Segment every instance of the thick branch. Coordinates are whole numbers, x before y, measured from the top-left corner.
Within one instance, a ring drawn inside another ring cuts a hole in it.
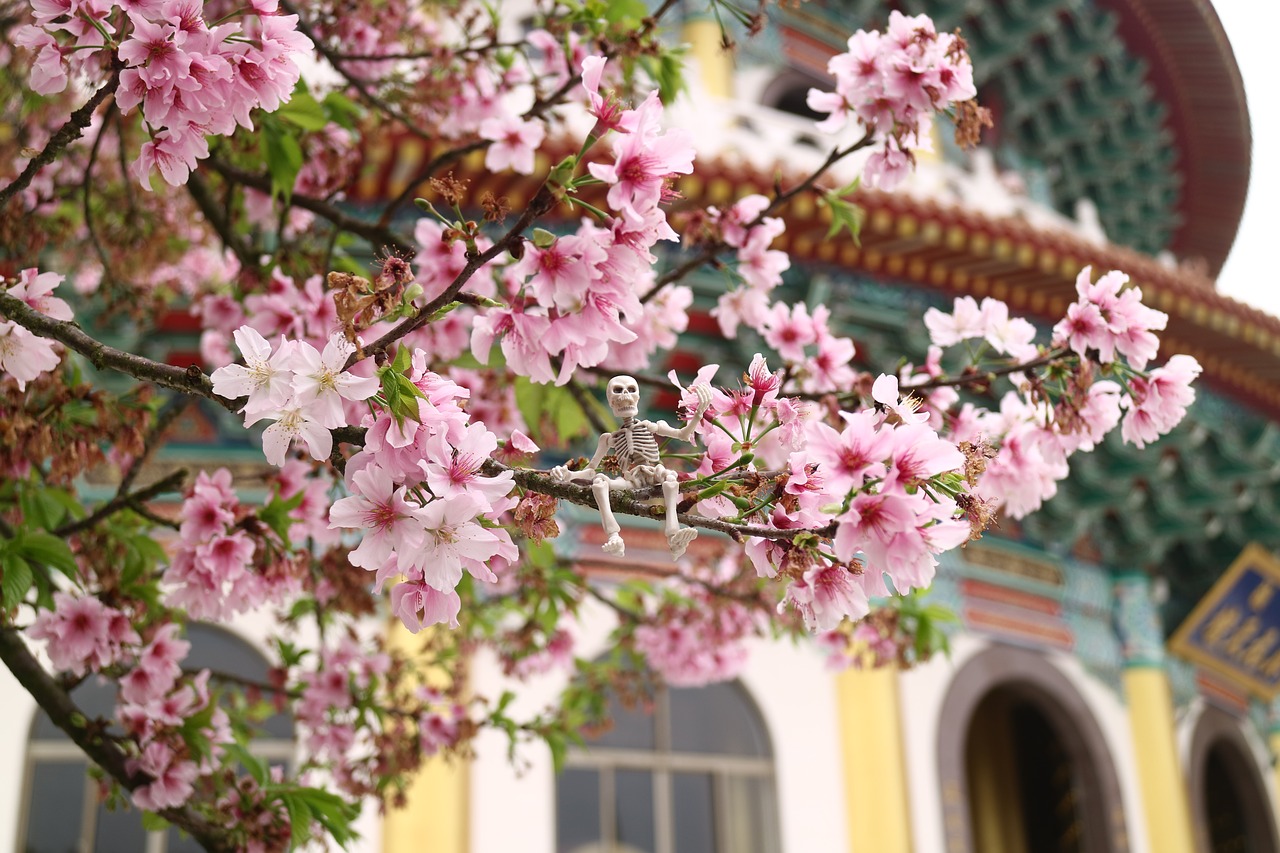
[[[99,88],[83,106],[75,111],[66,122],[49,140],[41,151],[29,162],[24,170],[9,184],[0,190],[0,208],[4,207],[13,196],[27,187],[41,169],[53,162],[66,147],[79,138],[90,124],[94,113],[107,97],[111,96],[118,86],[120,68],[116,67],[103,87]]]
[[[591,508],[598,508],[589,483],[557,483],[548,473],[527,469],[511,468],[494,460],[486,460],[481,470],[488,476],[495,476],[506,471],[511,472],[517,485],[527,490],[537,492]],[[776,540],[793,539],[802,534],[834,535],[835,527],[834,522],[822,528],[783,529],[722,521],[688,513],[678,513],[678,519],[686,525],[724,533],[739,542],[744,536]],[[664,510],[648,502],[661,492],[656,487],[647,489],[611,490],[610,495],[610,506],[613,512],[648,518],[661,518]]]
[[[119,743],[104,736],[86,717],[56,680],[42,667],[19,634],[18,628],[0,628],[0,659],[56,725],[94,762],[129,791],[153,781],[148,775],[129,771],[128,755]],[[234,847],[225,828],[214,825],[188,806],[161,810],[157,812],[171,823],[188,833],[208,851],[233,851]]]
[[[194,366],[184,369],[113,348],[89,336],[75,323],[53,319],[33,309],[24,302],[6,293],[0,293],[0,315],[19,324],[37,335],[58,341],[84,356],[98,369],[112,369],[138,379],[186,393],[207,397],[232,412],[238,412],[239,406],[233,401],[226,400],[214,394],[211,381],[204,373]]]
[[[505,472],[511,472],[515,483],[523,489],[544,494],[598,510],[589,482],[558,483],[548,473],[531,469],[513,468],[492,459],[487,459],[480,470],[487,476],[497,476]],[[776,540],[793,539],[802,534],[814,534],[825,537],[834,536],[836,524],[832,523],[820,528],[782,529],[721,521],[687,513],[678,513],[678,519],[686,525],[724,533],[739,542],[744,536]],[[610,505],[613,512],[647,518],[662,518],[663,509],[652,505],[648,502],[661,495],[661,486],[610,491]],[[331,430],[335,443],[364,446],[365,429],[357,427],[344,427]]]

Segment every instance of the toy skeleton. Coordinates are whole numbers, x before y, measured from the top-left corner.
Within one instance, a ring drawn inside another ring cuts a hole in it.
[[[692,389],[698,397],[698,406],[689,423],[679,430],[663,421],[636,420],[639,398],[638,381],[632,377],[623,375],[610,378],[605,396],[613,413],[620,421],[619,429],[602,435],[588,467],[580,471],[572,471],[563,465],[553,468],[549,474],[555,482],[562,483],[589,481],[601,516],[603,528],[608,537],[602,549],[607,553],[621,558],[625,552],[625,544],[610,505],[610,489],[627,489],[661,486],[665,510],[665,532],[673,560],[681,558],[691,541],[697,537],[697,529],[680,527],[677,518],[679,487],[677,473],[662,466],[657,438],[673,438],[693,444],[696,427],[712,402],[709,386],[701,385]],[[597,467],[610,452],[616,457],[622,472],[622,478],[612,478],[596,472]]]

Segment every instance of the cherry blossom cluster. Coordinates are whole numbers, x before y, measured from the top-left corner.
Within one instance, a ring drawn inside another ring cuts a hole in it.
[[[47,653],[55,669],[81,675],[91,671],[99,671],[127,659],[141,640],[128,615],[90,596],[74,596],[64,592],[54,592],[54,609],[40,611],[27,633],[33,638],[47,642]]]
[[[309,342],[282,338],[277,350],[252,327],[245,325],[233,334],[246,364],[233,364],[217,369],[211,376],[214,392],[228,400],[247,398],[243,411],[246,427],[264,420],[273,421],[263,433],[263,446],[267,461],[282,467],[293,441],[301,439],[314,459],[326,460],[332,449],[331,429],[348,425],[343,401],[364,401],[377,392],[379,385],[377,377],[360,377],[344,369],[348,357],[356,348],[339,335],[331,337],[323,352],[318,352]]]
[[[811,88],[806,99],[810,108],[830,115],[817,125],[821,131],[835,134],[855,119],[881,146],[867,161],[863,176],[868,185],[891,190],[908,174],[914,162],[913,150],[931,150],[929,135],[932,114],[976,97],[972,66],[964,46],[957,36],[938,32],[928,15],[905,16],[895,10],[891,12],[887,32],[858,30],[848,41],[848,51],[831,58],[827,69],[837,80],[833,93]]]
[[[52,341],[34,334],[16,322],[0,320],[0,375],[7,374],[15,380],[20,390],[25,390],[27,383],[57,367],[60,362],[60,346]],[[67,321],[73,319],[72,311],[65,301],[52,295],[53,290],[64,280],[64,276],[51,272],[41,273],[35,268],[28,268],[21,271],[17,280],[8,286],[7,294],[24,302],[32,308],[54,319]]]
[[[181,806],[193,795],[195,779],[215,771],[222,746],[233,741],[226,712],[217,706],[210,708],[209,671],[205,670],[189,680],[180,680],[180,664],[190,650],[190,643],[178,638],[178,625],[171,623],[160,626],[151,642],[139,654],[136,667],[121,679],[121,703],[116,713],[126,730],[137,741],[139,754],[131,763],[132,771],[146,773],[154,781],[133,790],[133,801],[137,807],[154,811]],[[200,736],[210,745],[208,754],[200,756],[193,751],[182,732],[188,721],[198,716],[205,722],[199,728]]]
[[[686,581],[668,585],[671,596],[659,604],[650,621],[636,628],[633,635],[635,650],[643,656],[648,667],[673,686],[697,686],[731,679],[740,674],[749,659],[745,639],[760,634],[760,615],[742,603],[719,597],[701,586]]]
[[[770,371],[762,357],[757,354],[737,391],[714,390],[711,405],[697,428],[707,449],[696,475],[706,484],[740,469],[752,471],[758,459],[786,474],[777,493],[763,499],[726,490],[700,501],[696,510],[709,517],[749,519],[781,531],[813,531],[794,538],[749,537],[745,550],[760,578],[783,576],[787,585],[783,607],[794,607],[811,631],[828,631],[845,618],[860,619],[868,610],[870,597],[889,595],[886,575],[898,593],[930,585],[939,554],[969,540],[972,528],[955,498],[964,491],[965,456],[955,443],[940,436],[914,401],[901,397],[897,376],[881,375],[871,392],[880,408],[841,413],[840,430],[818,419],[811,403],[782,395],[783,373]],[[714,364],[700,371],[690,387],[709,382],[717,368]],[[693,392],[682,388],[686,407],[693,408]]]
[[[302,689],[292,708],[295,718],[301,729],[309,761],[330,767],[336,780],[347,790],[358,791],[368,783],[368,763],[376,758],[376,752],[361,724],[359,704],[370,697],[391,666],[391,660],[385,653],[367,654],[351,637],[346,637],[336,646],[321,650],[317,667],[313,670],[302,672],[297,679]]]
[[[158,168],[168,184],[182,185],[198,160],[208,156],[207,135],[230,135],[238,125],[252,130],[252,111],[260,107],[270,113],[289,100],[300,75],[297,56],[311,51],[311,42],[297,31],[297,15],[275,15],[275,2],[258,4],[244,22],[226,21],[208,25],[201,4],[190,0],[149,0],[143,3],[97,3],[84,0],[33,0],[32,9],[36,23],[18,29],[15,42],[36,54],[30,85],[41,95],[62,92],[72,72],[89,70],[92,48],[111,47],[123,66],[115,102],[124,113],[139,107],[151,138],[141,146],[132,172],[148,190],[152,168]]]
[[[338,325],[338,316],[332,295],[325,292],[322,276],[309,276],[300,286],[275,266],[266,282],[266,291],[250,294],[241,301],[224,292],[203,295],[191,309],[199,317],[205,330],[201,338],[201,353],[205,360],[215,367],[225,367],[235,360],[229,344],[241,326],[248,325],[262,338],[276,338],[283,336],[292,340],[306,341],[314,348],[323,348]]]
[[[191,680],[182,680],[181,662],[186,657],[191,645],[179,637],[180,627],[172,622],[156,628],[145,645],[129,615],[90,596],[76,596],[56,591],[53,610],[40,610],[27,635],[46,642],[46,651],[55,669],[82,676],[122,666],[117,717],[137,744],[137,755],[130,760],[132,772],[144,772],[154,780],[133,790],[133,802],[140,808],[155,810],[180,806],[193,794],[193,781],[203,772],[209,772],[211,765],[200,766],[193,758],[180,733],[186,721],[209,706],[208,670]],[[232,741],[224,711],[213,708],[203,734],[212,746]]]
[[[602,226],[584,220],[575,233],[558,237],[545,233],[524,247],[523,257],[502,272],[499,290],[508,307],[484,313],[474,324],[470,348],[477,359],[486,363],[493,344],[499,339],[508,368],[537,382],[565,384],[577,368],[609,364],[630,369],[644,364],[651,353],[688,325],[685,310],[692,297],[686,289],[667,289],[647,307],[639,299],[654,283],[652,247],[660,240],[677,240],[659,203],[667,200],[669,179],[692,171],[693,141],[687,131],[661,129],[662,107],[655,90],[634,110],[622,109],[612,97],[606,99],[598,91],[606,63],[602,57],[586,57],[582,82],[601,124],[594,132],[614,131],[611,162],[588,162],[589,182],[607,185],[606,200],[613,214]]]
[[[1077,300],[1068,307],[1065,318],[1054,327],[1052,345],[1078,357],[1060,393],[1015,374],[1015,388],[1003,394],[998,411],[987,411],[967,402],[946,416],[949,435],[958,443],[984,443],[993,449],[977,484],[976,493],[1017,519],[1033,511],[1056,493],[1058,483],[1067,476],[1069,455],[1091,450],[1119,423],[1123,439],[1140,447],[1174,429],[1195,397],[1191,384],[1202,370],[1191,356],[1176,355],[1165,366],[1143,373],[1159,346],[1154,332],[1164,328],[1167,316],[1142,304],[1140,288],[1124,287],[1129,277],[1113,270],[1094,282],[1087,266],[1076,279]],[[1011,317],[1006,304],[987,297],[980,304],[968,296],[957,299],[950,314],[931,308],[924,317],[935,345],[950,346],[967,341],[980,341],[983,348],[1024,364],[1042,352],[1034,343],[1035,328],[1024,319]],[[953,393],[943,401],[931,400],[931,411],[940,413],[960,398]]]
[[[1011,317],[1005,302],[987,297],[979,304],[973,297],[967,296],[955,299],[953,311],[949,314],[932,307],[925,312],[924,321],[934,344],[940,347],[953,346],[967,340],[984,340],[996,353],[1023,361],[1030,360],[1038,354],[1034,341],[1036,328],[1024,318]]]
[[[519,554],[508,532],[497,525],[503,513],[515,507],[516,500],[508,496],[513,484],[509,471],[493,477],[480,474],[481,467],[498,448],[498,439],[484,424],[471,422],[461,403],[470,395],[466,389],[426,369],[428,355],[420,350],[413,353],[410,379],[419,392],[416,418],[398,418],[383,409],[366,418],[365,448],[347,460],[345,482],[351,496],[335,501],[330,512],[331,527],[363,530],[362,542],[350,553],[351,564],[374,572],[378,592],[387,581],[405,577],[391,589],[392,609],[412,632],[441,621],[456,626],[461,604],[456,588],[465,571],[478,580],[492,583],[497,580],[490,563],[515,561]]]
[[[790,260],[785,252],[769,248],[772,242],[785,231],[785,223],[780,218],[763,216],[770,203],[766,197],[755,194],[744,197],[723,212],[713,207],[708,209],[709,239],[716,240],[736,250],[736,271],[743,284],[720,295],[713,313],[725,338],[735,338],[740,322],[758,329],[768,313],[769,293],[782,282],[782,275],[790,266]]]
[[[1165,329],[1168,318],[1166,314],[1142,304],[1142,290],[1136,286],[1125,288],[1130,278],[1120,271],[1110,271],[1093,283],[1091,267],[1085,267],[1075,280],[1078,299],[1069,306],[1065,318],[1054,327],[1054,345],[1065,346],[1082,357],[1095,353],[1099,364],[1110,364],[1121,354],[1134,369],[1143,370],[1158,351],[1159,341],[1153,332]]]
[[[287,594],[298,591],[297,578],[285,555],[265,553],[243,523],[250,511],[241,505],[233,489],[230,472],[220,469],[211,476],[202,470],[182,506],[178,543],[164,577],[170,589],[165,601],[171,606],[182,608],[194,618],[222,621],[271,601],[280,602]]]

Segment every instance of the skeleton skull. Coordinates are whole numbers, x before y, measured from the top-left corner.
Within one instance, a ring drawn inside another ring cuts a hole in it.
[[[620,375],[610,379],[607,386],[606,396],[612,412],[617,417],[624,418],[635,417],[638,411],[639,394],[638,383],[635,378],[625,375]]]

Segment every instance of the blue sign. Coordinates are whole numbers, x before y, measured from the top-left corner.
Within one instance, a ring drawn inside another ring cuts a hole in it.
[[[1240,555],[1204,597],[1170,640],[1171,650],[1209,670],[1241,685],[1260,697],[1269,700],[1280,690],[1280,562],[1265,548],[1252,543]]]

